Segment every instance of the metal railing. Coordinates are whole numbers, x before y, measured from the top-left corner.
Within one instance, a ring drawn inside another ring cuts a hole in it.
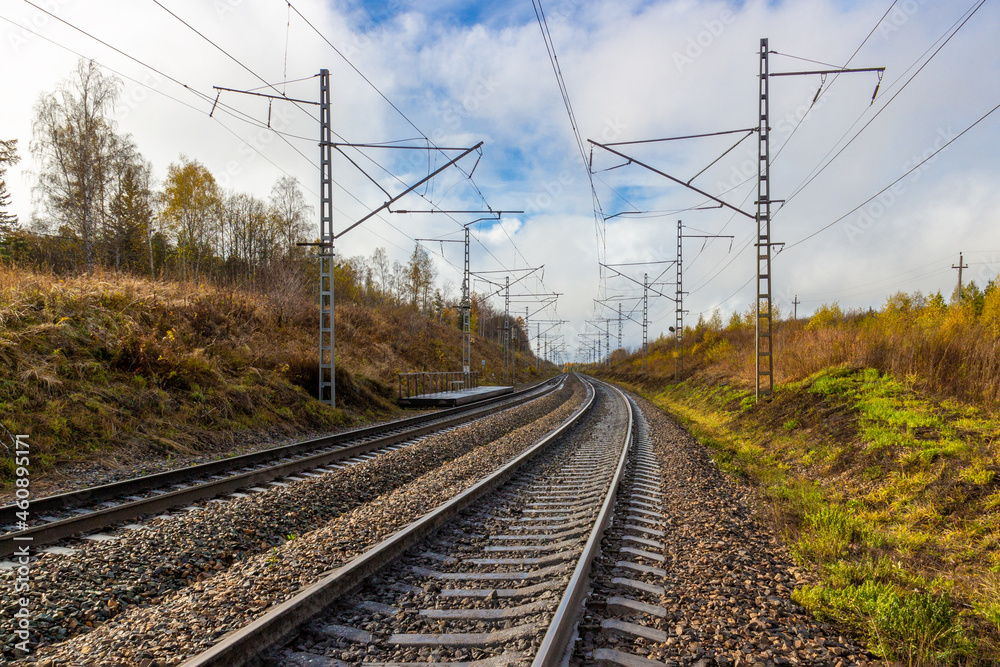
[[[399,399],[425,394],[473,389],[478,387],[480,372],[426,372],[398,373],[398,395]]]

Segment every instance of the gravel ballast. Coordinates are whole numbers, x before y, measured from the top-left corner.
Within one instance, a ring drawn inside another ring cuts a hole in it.
[[[271,654],[265,665],[306,665],[356,664],[362,660],[387,665],[434,661],[445,663],[484,660],[512,652],[528,656],[536,653],[588,537],[620,455],[620,449],[607,445],[620,443],[627,420],[623,404],[606,389],[599,387],[596,406],[550,449],[530,463],[502,488],[468,509],[366,583],[354,594],[344,597],[302,631],[281,650]],[[537,523],[536,503],[553,501],[552,493],[584,494],[595,499],[565,498],[567,503],[579,503],[580,525],[566,534],[562,524]],[[558,551],[558,559],[543,564],[478,562],[483,559],[538,555],[526,553],[490,551],[499,544],[533,547],[543,543],[566,542]],[[481,617],[429,617],[427,612],[512,610],[522,606],[530,609],[502,619],[491,620]],[[434,639],[467,633],[503,633],[510,633],[497,640],[465,645],[434,644]],[[441,596],[442,589],[497,589],[485,597]],[[417,635],[427,643],[410,644],[393,641],[393,635]],[[508,597],[502,594],[530,590],[541,584],[545,589]],[[347,634],[327,632],[330,627],[348,629]],[[367,641],[350,641],[350,635],[367,636]],[[582,466],[591,468],[588,473],[568,471]],[[523,532],[537,536],[519,538]]]
[[[504,463],[560,422],[579,405],[584,392],[577,382],[560,392],[331,475],[299,482],[277,491],[210,506],[193,516],[164,521],[150,530],[55,561],[64,572],[64,580],[49,579],[49,589],[66,604],[72,590],[91,613],[130,593],[117,591],[123,558],[135,564],[136,570],[127,570],[128,588],[144,588],[139,600],[93,631],[38,651],[39,664],[78,665],[171,665],[209,646],[223,634],[243,625],[320,577]],[[96,581],[76,576],[74,581],[64,581],[69,572],[87,568],[80,558],[105,574]],[[181,586],[164,585],[164,571],[148,572],[159,558],[171,563],[167,580],[182,572]],[[315,514],[315,507],[333,504],[335,516],[324,519]],[[222,560],[234,547],[248,543],[240,557]],[[154,555],[145,546],[154,541],[157,545]],[[198,539],[190,538],[191,531],[203,531]],[[297,526],[289,528],[288,514]],[[93,596],[94,588],[107,594]]]
[[[673,420],[643,398],[635,398],[647,420],[662,473],[663,514],[667,525],[663,539],[666,575],[662,583],[666,591],[659,604],[668,610],[662,626],[670,635],[664,644],[639,646],[639,651],[649,658],[672,665],[822,665],[837,666],[878,664],[876,660],[849,637],[841,636],[834,628],[816,621],[789,597],[797,585],[807,583],[807,574],[796,567],[779,536],[759,519],[758,500],[750,487],[736,484],[719,470],[710,457],[709,451]]]
[[[214,575],[243,560],[282,545],[290,535],[300,535],[324,525],[327,521],[412,481],[439,466],[513,432],[556,409],[571,397],[572,390],[566,386],[562,391],[441,434],[429,436],[412,445],[337,472],[225,502],[209,502],[197,511],[148,521],[143,530],[123,531],[118,541],[87,544],[71,555],[42,554],[31,566],[31,644],[35,648],[90,631],[134,605],[156,604],[168,595]],[[18,611],[16,595],[4,595],[0,605],[0,614],[9,619]],[[19,639],[8,631],[3,636],[3,658],[14,658],[13,646]],[[0,589],[12,591],[16,572],[0,571]]]
[[[395,420],[385,420],[355,424],[348,428],[329,431],[303,431],[290,435],[278,432],[247,431],[234,437],[238,442],[222,451],[215,450],[196,454],[177,454],[166,456],[157,454],[150,449],[134,455],[115,450],[95,455],[93,459],[58,464],[53,470],[32,474],[32,492],[35,497],[56,495],[207,463],[293,444],[308,440],[335,435],[348,431],[389,423]],[[14,487],[0,491],[0,505],[10,504],[15,500]],[[414,416],[422,411],[413,411]]]

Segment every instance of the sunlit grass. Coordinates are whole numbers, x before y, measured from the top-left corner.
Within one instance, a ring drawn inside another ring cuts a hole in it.
[[[966,635],[957,610],[948,595],[925,592],[911,592],[890,584],[882,583],[873,578],[865,578],[862,583],[837,586],[822,585],[806,587],[795,591],[793,598],[819,616],[851,627],[866,638],[876,653],[888,659],[912,665],[952,664],[961,660],[971,653],[973,645]]]
[[[772,504],[772,514],[789,541],[793,556],[821,574],[821,585],[796,591],[796,599],[819,616],[851,628],[865,638],[872,651],[888,659],[916,665],[996,664],[999,660],[996,590],[985,584],[1000,571],[1000,492],[996,491],[997,420],[982,409],[927,398],[912,386],[872,371],[837,367],[778,389],[773,401],[760,405],[747,401],[748,394],[738,390],[683,383],[656,393],[655,402],[682,418],[695,436],[710,447],[721,470],[756,483]],[[856,421],[855,441],[821,434],[806,416],[772,418],[767,415],[785,400],[797,401],[806,394],[828,406],[846,405]],[[833,469],[837,469],[836,484],[827,483]],[[980,634],[989,626],[995,629],[992,635]]]

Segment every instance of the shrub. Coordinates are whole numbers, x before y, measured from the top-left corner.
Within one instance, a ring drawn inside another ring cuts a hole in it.
[[[795,600],[818,615],[851,626],[866,636],[870,644],[883,658],[911,665],[951,664],[971,650],[971,643],[966,636],[957,611],[947,595],[924,592],[901,592],[895,585],[869,580],[861,584],[837,588],[822,586],[807,587],[796,591]]]

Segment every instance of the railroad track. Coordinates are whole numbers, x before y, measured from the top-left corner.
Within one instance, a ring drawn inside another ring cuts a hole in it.
[[[259,664],[318,666],[365,663],[401,665],[437,662],[476,665],[555,665],[572,656],[578,663],[659,664],[643,656],[643,643],[664,634],[652,591],[662,557],[656,550],[659,480],[644,426],[636,406],[616,388],[593,383],[584,404],[559,427],[504,467],[225,638],[209,650],[184,662],[185,667],[229,666]],[[595,651],[593,639],[574,641],[587,598],[587,624],[612,637]],[[603,580],[592,583],[590,574],[596,563]],[[614,559],[613,576],[606,576],[608,558]],[[613,526],[617,503],[626,505]],[[602,540],[610,546],[601,557]]]
[[[226,495],[263,491],[267,485],[282,485],[282,479],[302,479],[296,475],[311,476],[356,463],[405,446],[433,433],[438,433],[521,404],[557,389],[565,378],[559,377],[501,397],[374,426],[202,464],[85,489],[30,500],[31,521],[26,523],[18,521],[16,504],[0,507],[0,558],[15,553],[19,546],[29,542],[33,549],[90,533],[91,539],[100,540],[108,538],[100,531],[148,516]]]
[[[634,453],[620,489],[615,517],[605,536],[604,548],[594,567],[593,586],[578,632],[580,640],[573,649],[573,662],[580,664],[608,664],[629,667],[655,666],[665,664],[649,656],[654,647],[665,644],[670,639],[665,627],[669,612],[661,605],[665,595],[663,581],[666,576],[663,538],[669,527],[662,512],[661,469],[653,453],[648,424],[641,412],[636,410]]]

